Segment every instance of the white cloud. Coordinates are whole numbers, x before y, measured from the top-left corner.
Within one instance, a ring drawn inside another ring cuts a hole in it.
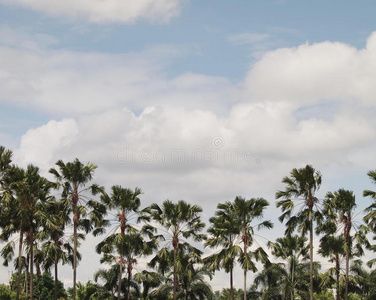
[[[159,47],[149,48],[140,53],[118,54],[84,53],[61,50],[62,51],[31,51],[27,49],[15,49],[7,45],[0,48],[0,54],[3,59],[0,62],[0,99],[9,102],[16,101],[26,105],[32,105],[46,111],[62,116],[93,113],[116,107],[120,108],[127,107],[135,111],[141,111],[146,107],[155,103],[188,107],[198,107],[218,111],[224,109],[235,90],[227,79],[188,73],[171,79],[165,77],[161,69],[165,61],[178,54],[179,50],[172,47]]]
[[[20,165],[25,166],[28,164],[33,164],[39,167],[46,172],[55,162],[54,157],[63,153],[66,148],[70,148],[74,142],[78,133],[78,129],[76,123],[73,119],[67,119],[59,122],[55,121],[50,121],[46,124],[37,128],[29,130],[22,136],[19,149],[16,150],[14,156],[16,161],[18,161]]]
[[[376,75],[376,48],[372,46],[375,42],[376,35],[372,34],[369,38],[365,49],[358,50],[348,45],[335,42],[324,42],[311,45],[307,44],[294,48],[286,48],[268,52],[251,68],[245,81],[245,88],[255,97],[268,100],[275,100],[290,101],[300,105],[307,103],[316,103],[323,99],[341,99],[341,101],[358,100],[371,104],[376,94],[376,86],[372,83]]]
[[[82,0],[78,1],[70,0],[63,1],[55,0],[1,0],[0,3],[12,5],[17,5],[45,13],[51,16],[65,16],[76,19],[83,19],[95,23],[104,23],[108,22],[125,23],[132,23],[140,19],[146,19],[154,22],[161,23],[167,22],[172,18],[178,15],[180,11],[181,0],[95,0]]]

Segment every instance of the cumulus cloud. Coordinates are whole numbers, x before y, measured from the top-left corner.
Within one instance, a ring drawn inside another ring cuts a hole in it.
[[[65,1],[51,0],[1,0],[0,2],[9,5],[17,5],[45,13],[51,16],[65,16],[76,19],[83,19],[90,22],[97,23],[105,23],[109,22],[124,23],[132,23],[140,19],[146,19],[154,22],[161,23],[167,22],[172,18],[179,14],[181,5],[181,0],[109,0],[105,1],[99,0],[82,0],[78,1],[70,0]]]
[[[253,95],[259,98],[278,101],[279,100],[294,102],[298,105],[317,102],[323,99],[341,99],[341,101],[358,100],[367,103],[371,103],[376,95],[376,88],[372,81],[376,74],[376,51],[374,46],[376,35],[372,34],[368,39],[366,48],[359,50],[346,44],[335,42],[325,42],[314,44],[305,44],[295,48],[284,48],[266,53],[249,71],[245,81],[245,88]]]
[[[54,158],[58,155],[63,154],[65,149],[71,147],[74,143],[78,130],[76,122],[72,119],[67,119],[58,122],[56,121],[50,121],[46,124],[37,128],[29,130],[22,136],[19,149],[15,153],[15,160],[21,163],[22,167],[28,164],[33,164],[40,167],[42,170],[46,171],[55,163]]]

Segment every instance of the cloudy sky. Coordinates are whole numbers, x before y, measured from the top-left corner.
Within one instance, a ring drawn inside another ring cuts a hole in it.
[[[14,162],[22,166],[32,163],[40,167],[43,174],[60,158],[67,162],[75,158],[98,165],[94,181],[107,187],[116,184],[131,188],[138,186],[143,189],[142,206],[168,199],[175,201],[181,199],[203,206],[205,220],[213,215],[218,203],[231,200],[238,196],[267,198],[271,204],[265,216],[276,223],[276,230],[260,233],[264,238],[273,239],[283,234],[283,226],[276,221],[280,211],[275,208],[275,192],[283,187],[280,180],[293,169],[311,164],[323,174],[323,184],[318,196],[344,187],[356,193],[360,211],[371,203],[361,195],[364,189],[373,187],[365,173],[376,168],[375,148],[376,144],[376,36],[374,21],[376,6],[374,1],[326,1],[272,0],[268,1],[182,0],[65,0],[0,0],[0,144],[14,151]],[[96,242],[90,237],[80,250],[85,254],[78,273],[79,281],[91,280],[99,258],[92,253]],[[227,284],[227,275],[218,275],[212,285],[217,288]],[[60,276],[68,286],[72,280],[69,266]],[[1,271],[0,282],[7,282],[9,275]]]

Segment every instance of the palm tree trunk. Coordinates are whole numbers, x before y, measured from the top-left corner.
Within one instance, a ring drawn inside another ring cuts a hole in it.
[[[233,270],[231,267],[230,274],[230,300],[234,300],[234,295],[233,280]]]
[[[247,270],[245,269],[243,273],[244,273],[244,287],[243,285],[244,290],[243,292],[244,296],[244,300],[247,300],[246,284]]]
[[[128,291],[127,300],[128,300],[132,299],[130,297],[130,286],[132,274],[132,264],[129,260],[132,258],[129,258],[128,261],[128,285],[127,289]]]
[[[313,226],[312,211],[309,218],[309,227],[310,233],[309,231],[310,241],[310,300],[313,300]]]
[[[295,261],[296,263],[295,258],[294,256],[291,260],[291,270],[290,268],[291,276],[291,293],[290,291],[291,296],[291,300],[294,300],[295,298]]]
[[[34,268],[34,239],[33,230],[31,227],[30,232],[30,253],[30,300],[33,300],[33,286]]]
[[[348,300],[348,293],[349,277],[349,252],[348,245],[350,244],[347,244],[346,247],[347,247],[346,252],[346,262],[345,279],[345,300]]]
[[[55,253],[54,268],[55,273],[54,288],[54,299],[57,300],[58,298],[58,260],[57,253]]]
[[[173,253],[174,257],[173,277],[173,299],[176,300],[177,300],[177,288],[178,284],[177,271],[177,248],[174,244],[174,249]]]
[[[123,268],[122,270],[123,259],[124,258],[120,257],[119,268],[120,269],[119,274],[119,278],[118,282],[119,280],[118,287],[118,298],[117,296],[118,300],[122,299],[121,298],[121,288],[122,276]]]
[[[77,224],[74,220],[74,240],[73,259],[73,300],[76,300],[76,290],[77,292],[76,283],[76,278],[77,260],[77,245],[78,247],[77,238]]]
[[[244,291],[243,289],[244,300],[247,300],[246,294],[247,296],[246,288],[247,270],[245,267],[243,272],[244,278],[244,283],[243,281],[244,285],[243,284]],[[243,239],[244,246],[243,248],[244,254],[246,257],[247,253],[248,238],[245,234],[245,237]]]
[[[340,267],[339,256],[340,255],[336,254],[336,271],[335,269],[336,275],[336,300],[340,300],[340,285],[339,287],[340,281],[339,283],[340,277]]]
[[[17,288],[16,300],[19,300],[21,288],[21,272],[22,266],[21,268],[22,260],[22,253],[23,235],[23,230],[21,229],[20,233],[19,244],[18,268]]]
[[[25,291],[26,299],[28,299],[29,293],[29,273],[30,257],[28,253],[26,256],[26,260],[25,277],[24,281],[25,287]]]

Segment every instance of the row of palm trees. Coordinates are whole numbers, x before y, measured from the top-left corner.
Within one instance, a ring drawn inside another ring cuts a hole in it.
[[[348,300],[350,265],[351,258],[364,255],[364,248],[375,249],[366,239],[369,232],[376,233],[376,192],[365,190],[364,195],[374,201],[367,209],[363,224],[356,226],[354,220],[356,204],[354,193],[343,189],[327,194],[323,201],[316,196],[322,181],[322,175],[311,166],[292,170],[289,176],[282,178],[286,189],[276,192],[277,206],[283,210],[279,220],[286,225],[285,236],[267,244],[275,257],[287,262],[288,268],[276,263],[271,263],[266,252],[255,240],[255,230],[272,229],[274,225],[263,217],[270,202],[262,198],[245,199],[241,197],[219,204],[205,234],[201,207],[182,201],[174,202],[167,200],[160,205],[155,203],[141,210],[140,196],[142,192],[139,188],[131,189],[114,184],[109,192],[97,184],[91,183],[96,166],[90,163],[84,164],[77,159],[67,163],[60,160],[49,171],[56,179],[52,182],[39,175],[39,168],[30,164],[25,170],[12,164],[12,152],[0,146],[0,224],[1,232],[0,239],[6,242],[1,252],[5,264],[11,262],[16,252],[13,236],[18,236],[17,281],[17,300],[21,294],[21,272],[25,270],[25,291],[33,300],[34,263],[38,273],[41,265],[48,271],[53,265],[55,273],[55,298],[57,300],[58,264],[71,262],[73,271],[72,299],[77,300],[77,268],[81,255],[78,251],[80,241],[91,231],[96,237],[110,227],[106,237],[97,245],[96,250],[101,256],[100,262],[109,265],[109,269],[100,269],[95,275],[95,279],[103,279],[112,297],[132,299],[132,289],[143,286],[142,299],[167,299],[170,294],[172,299],[214,299],[214,294],[205,278],[210,278],[217,270],[225,270],[230,276],[229,299],[235,299],[234,278],[235,265],[239,265],[243,271],[243,300],[249,299],[252,293],[247,288],[247,271],[257,272],[257,265],[263,264],[263,269],[256,277],[253,288],[264,287],[262,291],[253,294],[267,299],[296,299],[297,296],[314,299],[315,283],[317,276],[317,264],[314,260],[313,241],[315,233],[321,236],[319,254],[335,262],[334,275],[336,299],[340,299],[340,259],[345,257],[344,299]],[[284,280],[276,289],[266,288],[263,276],[268,277],[277,273],[279,278]],[[139,257],[150,257],[148,265],[153,271],[133,272]],[[204,258],[203,253],[196,244],[213,249],[214,253]],[[72,243],[66,237],[68,229],[73,226]],[[303,272],[309,276],[309,286],[301,281]],[[376,170],[367,174],[376,184]],[[62,192],[60,197],[53,197],[53,189]],[[309,259],[309,272],[303,263]]]

